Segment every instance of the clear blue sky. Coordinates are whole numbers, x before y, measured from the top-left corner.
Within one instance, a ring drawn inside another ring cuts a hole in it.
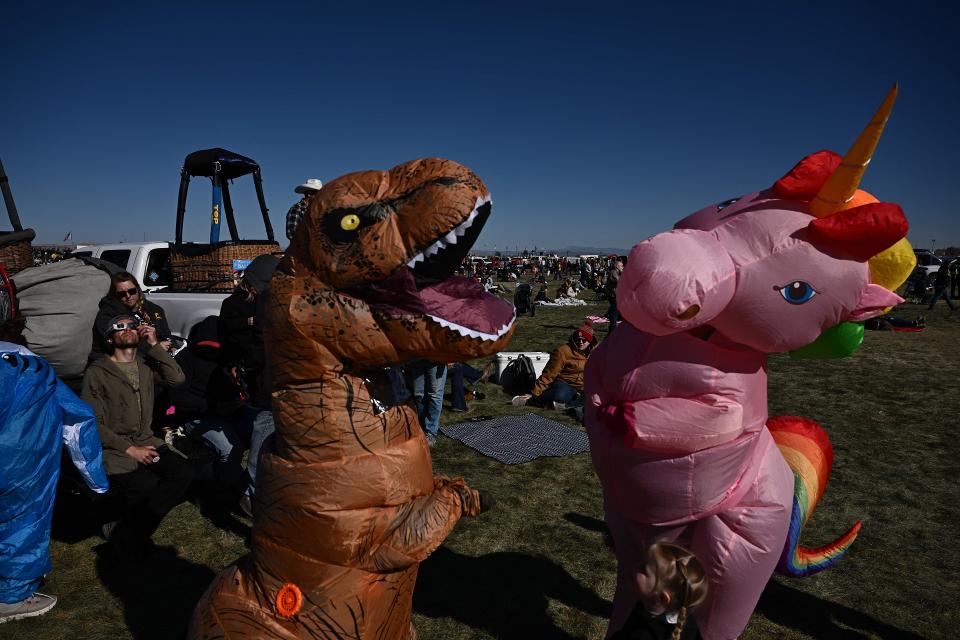
[[[493,194],[494,214],[476,246],[480,249],[575,245],[629,247],[704,205],[768,186],[804,155],[824,147],[844,153],[895,80],[901,82],[901,95],[863,186],[906,210],[915,247],[960,245],[956,191],[960,126],[959,11],[954,2],[798,2],[626,3],[494,2],[290,4],[278,2],[10,4],[0,22],[2,83],[0,152],[24,223],[38,231],[38,242],[59,242],[69,230],[78,243],[173,238],[180,163],[190,150],[221,146],[255,158],[262,167],[267,201],[278,238],[296,185],[308,176],[328,180],[351,171],[389,167],[409,159],[437,155],[463,162],[485,179]],[[208,234],[209,181],[193,180],[187,215],[187,239],[204,241]],[[264,237],[249,177],[233,185],[241,235]]]

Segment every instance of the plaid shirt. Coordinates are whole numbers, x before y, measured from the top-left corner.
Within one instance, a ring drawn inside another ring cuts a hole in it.
[[[286,235],[289,240],[292,240],[293,236],[300,221],[307,211],[308,208],[306,196],[290,207],[287,213],[286,220]]]

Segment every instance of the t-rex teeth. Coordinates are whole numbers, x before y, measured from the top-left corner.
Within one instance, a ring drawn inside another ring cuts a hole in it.
[[[515,312],[513,318],[506,324],[498,330],[496,334],[490,334],[467,328],[439,317],[428,314],[428,317],[445,328],[452,330],[465,337],[469,337],[489,341],[496,340],[507,332],[510,328],[515,320]]]
[[[407,264],[410,268],[414,267],[416,262],[424,260],[440,250],[457,243],[457,238],[464,236],[467,231],[472,225],[478,215],[478,209],[485,204],[492,202],[489,195],[481,198],[477,198],[475,207],[468,216],[468,218],[451,230],[443,237],[438,239],[422,252],[410,260]]]

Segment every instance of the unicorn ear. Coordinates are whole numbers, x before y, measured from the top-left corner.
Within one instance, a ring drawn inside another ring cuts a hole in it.
[[[894,293],[879,285],[870,283],[860,297],[855,309],[851,312],[847,319],[848,321],[858,322],[881,315],[886,312],[888,308],[904,302],[904,299]]]
[[[840,155],[828,150],[822,150],[809,155],[804,158],[773,185],[773,191],[779,197],[784,199],[808,201],[814,198],[830,176],[839,166],[842,159]]]
[[[876,202],[841,211],[824,218],[814,218],[808,226],[814,244],[822,243],[850,254],[860,260],[865,261],[887,249],[907,235],[908,223],[899,205],[883,202]]]

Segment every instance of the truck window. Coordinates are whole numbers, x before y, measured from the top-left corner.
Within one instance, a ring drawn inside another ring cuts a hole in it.
[[[144,274],[144,285],[150,287],[164,287],[169,286],[170,277],[169,262],[169,249],[164,248],[153,250],[149,253]]]
[[[127,268],[130,255],[130,250],[106,250],[101,253],[100,259],[110,262],[126,270]]]
[[[76,251],[71,253],[70,256],[73,257],[92,257],[92,251],[86,250],[82,251]]]

